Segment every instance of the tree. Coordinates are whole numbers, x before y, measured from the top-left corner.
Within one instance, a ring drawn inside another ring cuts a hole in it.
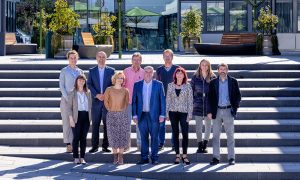
[[[73,33],[74,28],[79,27],[80,27],[79,20],[78,21],[79,15],[74,12],[70,7],[69,9],[68,3],[64,0],[56,0],[55,4],[54,13],[50,14],[49,17],[51,20],[49,25],[49,29],[52,31],[57,33],[61,35],[69,35]]]

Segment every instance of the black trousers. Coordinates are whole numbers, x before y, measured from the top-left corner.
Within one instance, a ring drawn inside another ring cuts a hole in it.
[[[174,142],[175,150],[176,154],[180,154],[179,147],[179,125],[180,123],[182,134],[182,138],[183,136],[182,142],[183,154],[187,154],[188,142],[189,141],[188,137],[188,133],[189,125],[187,121],[187,113],[175,112],[170,111],[169,113],[169,117],[171,122],[172,129],[174,137]]]
[[[103,127],[103,137],[102,148],[108,148],[109,144],[107,134],[106,120],[107,112],[106,108],[105,108],[103,103],[101,104],[97,104],[93,105],[92,112],[92,147],[94,148],[98,148],[99,146],[99,139],[100,125],[102,119]]]
[[[72,128],[73,134],[73,142],[72,147],[73,145],[73,157],[75,158],[79,158],[79,155],[78,148],[80,142],[80,158],[85,158],[86,144],[87,135],[89,130],[90,124],[89,119],[88,112],[84,111],[78,111],[78,119],[76,124],[74,128]]]

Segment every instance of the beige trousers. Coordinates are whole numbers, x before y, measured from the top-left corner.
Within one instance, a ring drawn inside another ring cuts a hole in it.
[[[73,135],[71,127],[69,122],[69,118],[67,112],[67,103],[66,99],[62,97],[61,99],[60,106],[61,115],[62,119],[63,133],[63,142],[66,143],[70,143],[72,144],[73,139]]]

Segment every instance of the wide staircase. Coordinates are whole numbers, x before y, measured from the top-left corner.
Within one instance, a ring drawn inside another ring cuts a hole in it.
[[[260,164],[265,168],[263,172],[273,172],[272,168],[268,168],[268,164],[274,164],[279,170],[281,167],[281,173],[273,173],[273,179],[280,178],[293,179],[298,172],[285,172],[285,168],[290,168],[300,164],[300,65],[276,64],[231,64],[229,74],[238,79],[242,95],[242,100],[235,123],[236,155],[237,166],[244,163],[251,164],[245,167],[251,169],[251,165]],[[61,64],[47,64],[17,63],[13,64],[0,64],[0,146],[0,155],[72,161],[72,155],[65,153],[65,146],[62,140],[62,130],[59,106],[61,93],[58,88],[60,69],[66,66]],[[195,130],[195,121],[190,121],[188,154],[194,168],[199,163],[207,163],[204,169],[197,169],[194,175],[198,175],[204,172],[209,168],[208,163],[212,157],[211,140],[209,143],[208,154],[195,154],[197,144]],[[251,177],[258,179],[272,176],[265,174],[260,174],[242,169],[235,172],[224,172],[227,176],[220,177],[218,173],[211,172],[202,177],[210,177],[216,179],[240,179],[236,177],[246,179]],[[177,179],[184,178],[184,173],[192,172],[192,170],[181,173],[173,173],[167,168],[154,170],[159,175],[150,174],[138,172],[128,171],[126,175],[132,176],[165,179],[173,178]],[[159,161],[163,164],[172,164],[176,153],[171,150],[171,129],[170,122],[167,122],[166,147],[160,154]],[[136,147],[135,125],[132,124],[131,144],[132,148],[126,153],[125,158],[126,163],[133,164],[137,162],[140,157]],[[99,152],[94,154],[87,153],[86,162],[112,163],[112,154]],[[227,162],[226,135],[223,131],[221,138],[221,162]],[[182,64],[188,71],[189,78],[194,72],[198,64]],[[113,66],[118,70],[122,70],[130,65],[121,63]],[[92,64],[82,64],[78,66],[87,72]],[[88,151],[90,147],[91,127],[88,136]],[[238,171],[247,172],[247,176],[242,173]],[[153,64],[155,69],[159,64]],[[217,69],[215,64],[212,69]],[[163,174],[165,169],[168,174]],[[224,169],[229,168],[225,165]]]

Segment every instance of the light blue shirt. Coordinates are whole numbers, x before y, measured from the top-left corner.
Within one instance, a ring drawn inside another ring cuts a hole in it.
[[[150,101],[152,89],[152,80],[148,83],[147,84],[145,80],[143,83],[143,112],[149,112],[150,110]]]
[[[226,78],[223,82],[220,77],[219,79],[219,99],[218,106],[229,106],[230,104],[229,96],[228,87],[228,78],[226,76]]]
[[[99,68],[98,66],[99,78],[100,83],[99,81],[101,92],[102,95],[103,93],[103,83],[104,75],[105,67],[103,68]]]
[[[69,92],[71,92],[74,88],[75,81],[78,76],[78,75],[83,74],[83,71],[77,67],[75,68],[74,69],[69,66],[66,66],[61,70],[59,78],[59,87],[63,97],[66,99]]]

